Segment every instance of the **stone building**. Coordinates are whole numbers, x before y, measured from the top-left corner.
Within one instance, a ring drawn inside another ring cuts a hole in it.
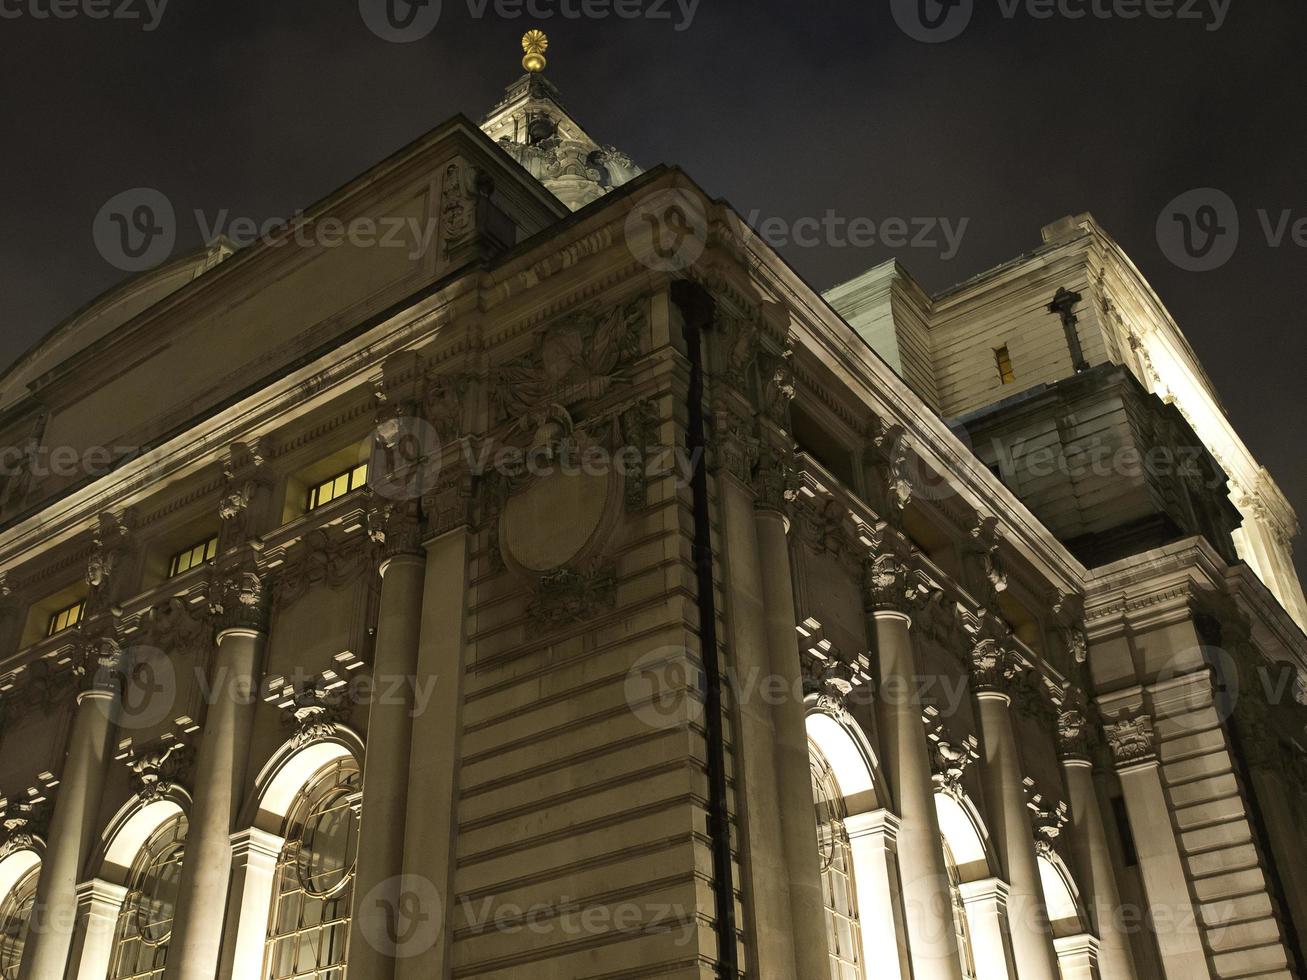
[[[133,278],[63,323],[0,378],[0,795],[0,978],[141,978],[758,978],[762,980],[1020,980],[1302,976],[1307,890],[1298,813],[1306,790],[1303,600],[1290,557],[1294,513],[1231,427],[1182,333],[1132,264],[1088,215],[1054,223],[1039,250],[934,297],[893,263],[819,296],[733,213],[673,166],[642,170],[580,129],[543,76],[542,39],[527,40],[527,71],[483,124],[455,117],[318,203],[284,237],[234,250],[222,242]],[[435,229],[427,249],[313,234],[326,225]]]

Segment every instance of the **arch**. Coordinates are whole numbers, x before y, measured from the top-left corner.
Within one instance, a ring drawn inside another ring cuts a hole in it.
[[[956,863],[962,882],[983,880],[994,876],[993,866],[990,855],[989,835],[975,806],[967,796],[939,790],[935,795],[936,810],[941,833]]]
[[[1079,897],[1079,890],[1064,860],[1055,851],[1049,850],[1039,854],[1037,862],[1039,870],[1044,901],[1054,936],[1058,938],[1080,934],[1087,931]]]
[[[142,800],[138,795],[127,802],[111,820],[104,834],[99,856],[91,866],[100,868],[98,877],[114,884],[125,886],[132,865],[145,843],[166,821],[179,814],[189,815],[190,797],[182,791],[173,789],[159,799]]]
[[[43,856],[38,844],[34,844],[15,849],[0,860],[0,901],[8,896],[17,884],[26,877],[31,870],[41,864]]]
[[[0,860],[0,976],[16,977],[26,940],[42,859],[35,845],[16,848]]]
[[[285,743],[276,751],[256,777],[254,791],[242,823],[280,837],[284,821],[302,788],[318,773],[329,764],[350,757],[362,769],[364,756],[362,740],[350,729],[336,724],[330,733],[306,744],[299,744],[293,739]]]
[[[828,764],[839,786],[849,812],[854,813],[878,809],[881,805],[878,798],[875,755],[860,727],[853,719],[839,718],[815,705],[809,708],[805,723],[808,736]]]

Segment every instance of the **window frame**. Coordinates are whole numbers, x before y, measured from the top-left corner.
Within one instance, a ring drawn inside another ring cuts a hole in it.
[[[86,599],[81,598],[76,601],[51,612],[47,620],[46,638],[52,637],[75,627],[84,619]],[[58,625],[59,619],[66,616],[68,617],[62,626]],[[75,613],[75,617],[68,615]]]
[[[369,464],[366,460],[343,469],[325,480],[316,480],[307,489],[305,495],[305,513],[310,513],[357,490],[367,486]],[[331,495],[323,499],[322,491],[331,488]],[[346,481],[343,490],[337,487],[341,480]]]
[[[1005,385],[1014,383],[1016,378],[1009,345],[1004,344],[993,349],[996,364],[1001,384]]]
[[[172,579],[216,558],[218,543],[218,537],[216,533],[179,551],[170,556],[167,578]],[[190,563],[183,568],[179,566],[183,558],[191,558]],[[201,553],[200,558],[195,561],[194,554],[198,549]]]

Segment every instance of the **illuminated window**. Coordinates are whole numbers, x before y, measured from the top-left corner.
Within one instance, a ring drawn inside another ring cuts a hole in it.
[[[964,901],[961,894],[961,878],[956,861],[946,839],[941,839],[949,881],[953,922],[964,980],[976,980],[977,972]]]
[[[215,557],[219,538],[215,535],[204,541],[182,550],[171,558],[168,573],[169,578],[179,575],[208,561]]]
[[[111,980],[159,980],[164,972],[177,902],[187,825],[186,816],[179,814],[164,822],[149,838],[134,861],[129,877],[129,890],[118,919]]]
[[[1007,384],[1011,383],[1015,380],[1015,376],[1009,350],[1007,346],[1005,345],[994,350],[997,367],[1002,384]]]
[[[52,636],[77,625],[82,618],[84,612],[85,600],[79,600],[72,604],[51,614],[48,625],[47,636]]]
[[[358,840],[358,808],[361,797],[361,777],[352,759],[333,763],[308,782],[292,807],[286,826],[286,842],[278,860],[263,977],[271,980],[344,980],[354,871]]]
[[[0,980],[17,980],[32,913],[40,868],[39,864],[25,874],[11,890],[0,906]]]
[[[843,796],[831,768],[816,747],[810,743],[810,760],[814,803],[816,808],[819,853],[827,927],[827,942],[831,980],[865,980],[851,848],[844,820]]]
[[[311,511],[328,503],[354,490],[365,486],[367,481],[367,463],[362,463],[317,484],[310,488],[307,495],[306,510]]]

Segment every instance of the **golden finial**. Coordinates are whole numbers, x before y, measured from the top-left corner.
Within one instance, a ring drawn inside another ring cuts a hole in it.
[[[528,32],[522,37],[522,47],[525,53],[522,62],[524,69],[530,73],[541,73],[546,66],[546,59],[544,55],[549,43],[546,35],[543,31],[536,29]]]

